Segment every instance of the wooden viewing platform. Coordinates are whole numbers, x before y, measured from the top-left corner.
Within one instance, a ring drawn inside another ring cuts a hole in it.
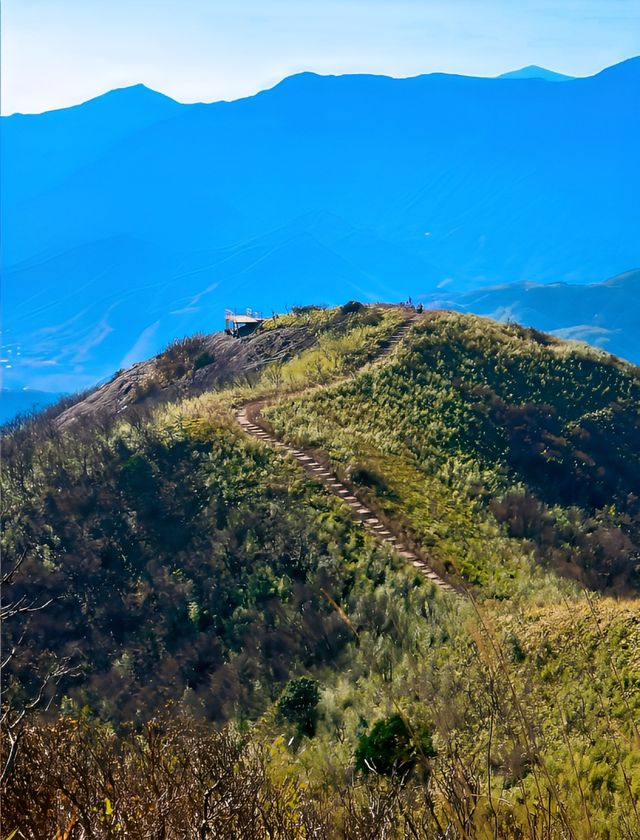
[[[245,313],[239,314],[229,309],[225,309],[225,333],[238,337],[248,335],[256,329],[264,320],[257,311],[252,311],[249,307]]]

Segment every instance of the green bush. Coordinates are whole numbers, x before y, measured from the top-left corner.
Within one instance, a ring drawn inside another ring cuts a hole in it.
[[[403,718],[399,714],[379,721],[374,725],[370,733],[361,736],[355,752],[355,760],[357,769],[365,773],[374,772],[383,775],[407,775],[419,762],[436,756],[430,733],[426,727],[422,727],[412,732]]]
[[[300,677],[289,681],[277,703],[278,715],[279,719],[288,721],[296,726],[300,735],[313,736],[315,732],[317,720],[317,709],[320,697],[319,686],[316,680],[306,677]]]
[[[206,351],[202,351],[195,359],[193,365],[193,369],[194,373],[200,369],[213,363],[214,358],[210,352]]]
[[[150,462],[143,456],[138,454],[134,454],[125,461],[120,469],[120,474],[123,486],[133,494],[138,494],[147,492],[153,488],[153,471]]]
[[[362,463],[356,463],[348,471],[348,475],[351,481],[357,485],[377,489],[382,495],[386,494],[389,490],[388,482],[385,476],[373,467]]]
[[[526,657],[525,652],[518,637],[515,633],[510,633],[505,637],[504,648],[508,660],[514,663],[520,663],[524,661]]]

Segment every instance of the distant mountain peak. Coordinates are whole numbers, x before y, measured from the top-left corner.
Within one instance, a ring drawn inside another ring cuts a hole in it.
[[[20,112],[2,116],[2,119],[18,118],[47,117],[76,112],[79,109],[104,109],[105,105],[121,107],[122,105],[135,108],[141,105],[149,106],[170,107],[179,106],[180,103],[168,96],[152,89],[141,83],[112,89],[77,104],[53,109],[36,114],[24,114]]]
[[[94,97],[83,104],[93,103],[98,100],[105,101],[105,99],[136,102],[147,101],[153,101],[171,103],[177,104],[175,100],[168,96],[149,87],[142,83],[139,83],[131,85],[113,89],[101,95]]]
[[[540,79],[555,82],[567,81],[573,79],[574,77],[558,73],[536,65],[528,65],[528,66],[499,75],[497,78],[504,79]]]
[[[280,93],[265,92],[233,102],[183,106],[140,84],[118,89],[77,107],[6,122],[2,130],[3,204],[4,327],[7,343],[24,348],[5,372],[5,386],[73,391],[105,376],[146,341],[152,351],[182,335],[208,329],[226,307],[238,303],[269,312],[314,297],[327,304],[350,298],[398,300],[433,290],[441,298],[511,280],[594,282],[640,263],[635,226],[639,186],[636,161],[640,113],[636,105],[639,62],[634,59],[595,76],[560,84],[432,74],[399,80],[387,76],[298,74],[281,83]],[[624,287],[625,301],[617,307],[610,287],[596,291],[605,301],[598,324],[616,332],[607,349],[638,360],[637,304]],[[589,311],[573,319],[577,305],[571,299],[560,327],[591,323]],[[530,286],[525,303],[531,311],[535,289]],[[498,303],[511,305],[511,293]]]

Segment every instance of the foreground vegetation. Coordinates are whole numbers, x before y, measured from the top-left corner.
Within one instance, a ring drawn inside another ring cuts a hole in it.
[[[429,315],[413,329],[402,350],[369,365],[405,316],[400,311],[353,307],[340,312],[313,310],[290,315],[291,324],[312,321],[318,340],[310,348],[224,390],[73,431],[59,432],[50,419],[13,428],[4,443],[5,651],[10,651],[5,687],[3,834],[18,837],[531,838],[635,838],[639,836],[640,750],[640,613],[638,609],[639,383],[637,368],[522,329],[446,313]],[[343,507],[285,458],[240,433],[229,407],[248,399],[267,400],[261,412],[279,434],[320,452],[353,487],[452,579],[464,580],[469,598],[445,596],[367,536]]]

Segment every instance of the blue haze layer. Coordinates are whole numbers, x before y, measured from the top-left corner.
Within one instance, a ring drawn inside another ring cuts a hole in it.
[[[220,328],[223,308],[249,306],[270,313],[298,303],[336,303],[349,299],[446,301],[447,305],[514,314],[522,288],[550,284],[544,305],[546,329],[567,330],[596,326],[596,333],[573,332],[640,362],[640,340],[611,311],[604,317],[598,309],[587,324],[574,302],[586,299],[588,286],[640,266],[640,165],[640,59],[632,59],[589,78],[552,82],[542,78],[482,79],[438,74],[401,80],[371,76],[320,77],[311,73],[290,77],[271,90],[231,103],[185,106],[141,86],[117,90],[79,106],[40,115],[15,115],[2,120],[4,264],[5,387],[65,391],[86,387],[124,366],[154,353],[174,337]],[[640,317],[636,274],[618,280],[625,319]],[[500,285],[500,302],[478,291]]]

